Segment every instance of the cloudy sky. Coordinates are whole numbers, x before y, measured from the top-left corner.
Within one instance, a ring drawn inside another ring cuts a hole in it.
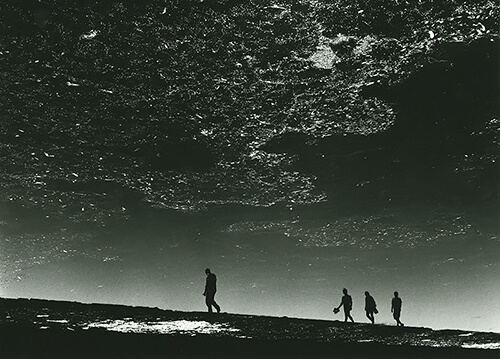
[[[380,309],[376,321],[391,324],[390,301],[395,289],[403,299],[402,321],[408,325],[500,332],[500,285],[498,59],[498,7],[488,1],[457,7],[452,1],[438,8],[425,1],[408,9],[390,3],[379,9],[356,2],[301,2],[252,1],[247,4],[193,1],[183,6],[157,1],[139,6],[127,1],[80,5],[53,1],[2,5],[3,20],[0,30],[1,103],[0,154],[0,295],[151,306],[175,310],[204,311],[204,269],[209,266],[218,278],[217,301],[226,312],[342,320],[332,313],[345,286],[354,298],[353,319],[364,322],[364,290],[372,293]]]

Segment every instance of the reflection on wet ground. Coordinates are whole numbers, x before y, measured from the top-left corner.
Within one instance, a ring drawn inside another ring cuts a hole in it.
[[[200,334],[231,333],[238,332],[238,329],[231,328],[226,324],[214,323],[198,320],[179,320],[169,321],[143,322],[135,321],[130,318],[126,318],[122,320],[108,320],[90,323],[82,328],[86,330],[92,328],[103,328],[112,331],[127,333],[140,333],[147,334],[151,333],[158,334],[189,334],[193,335]]]

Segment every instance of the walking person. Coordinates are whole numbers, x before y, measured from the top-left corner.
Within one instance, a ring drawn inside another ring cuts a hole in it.
[[[379,313],[376,307],[376,303],[374,299],[367,290],[366,292],[365,290],[365,310],[367,318],[371,321],[372,324],[375,324],[374,315],[375,314]]]
[[[208,267],[205,271],[206,275],[206,282],[205,289],[203,295],[205,296],[205,300],[208,310],[208,312],[213,313],[212,306],[217,310],[218,314],[219,313],[221,309],[219,305],[216,303],[214,298],[216,293],[216,276],[213,272],[212,274],[209,268]]]
[[[343,291],[343,297],[342,297],[340,305],[336,308],[334,310],[335,313],[339,313],[338,312],[343,305],[345,317],[345,322],[349,320],[354,323],[354,321],[350,313],[352,309],[352,299],[348,292],[346,288],[344,288]]]
[[[404,326],[404,325],[400,320],[401,311],[402,305],[402,301],[397,291],[395,291],[394,294],[394,298],[392,299],[391,306],[391,312],[393,313],[393,317],[396,321],[397,322],[397,326]]]

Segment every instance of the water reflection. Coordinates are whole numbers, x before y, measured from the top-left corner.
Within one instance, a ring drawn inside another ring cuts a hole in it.
[[[225,324],[214,323],[210,323],[206,321],[195,321],[183,320],[152,322],[140,322],[132,320],[106,320],[87,324],[83,329],[87,330],[91,328],[103,328],[107,330],[125,333],[137,333],[160,334],[189,334],[193,335],[198,334],[218,334],[239,332],[239,329],[232,328]]]
[[[498,343],[490,343],[470,344],[464,344],[461,346],[462,348],[471,349],[493,349],[497,350],[500,349],[500,343],[496,342]]]

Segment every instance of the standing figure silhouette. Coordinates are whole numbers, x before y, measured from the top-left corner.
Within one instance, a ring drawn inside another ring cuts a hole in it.
[[[352,309],[352,299],[348,292],[346,288],[344,288],[343,291],[343,297],[342,297],[340,305],[334,309],[334,313],[335,309],[338,311],[343,305],[345,317],[345,322],[347,322],[349,318],[353,323],[354,321],[350,313]]]
[[[375,322],[374,318],[374,314],[375,314],[379,313],[376,307],[376,303],[374,299],[367,290],[366,292],[365,290],[365,310],[367,318],[374,324]]]
[[[393,317],[396,321],[397,322],[397,326],[404,326],[404,325],[400,320],[401,311],[402,305],[402,301],[397,291],[395,291],[394,294],[394,298],[392,299],[391,308],[391,312],[393,313]]]
[[[208,310],[208,312],[213,313],[212,306],[217,310],[218,314],[219,313],[221,309],[219,305],[216,303],[214,298],[216,293],[216,276],[213,272],[212,274],[209,268],[208,267],[205,271],[206,275],[206,282],[205,289],[203,295],[205,296],[205,300]]]

